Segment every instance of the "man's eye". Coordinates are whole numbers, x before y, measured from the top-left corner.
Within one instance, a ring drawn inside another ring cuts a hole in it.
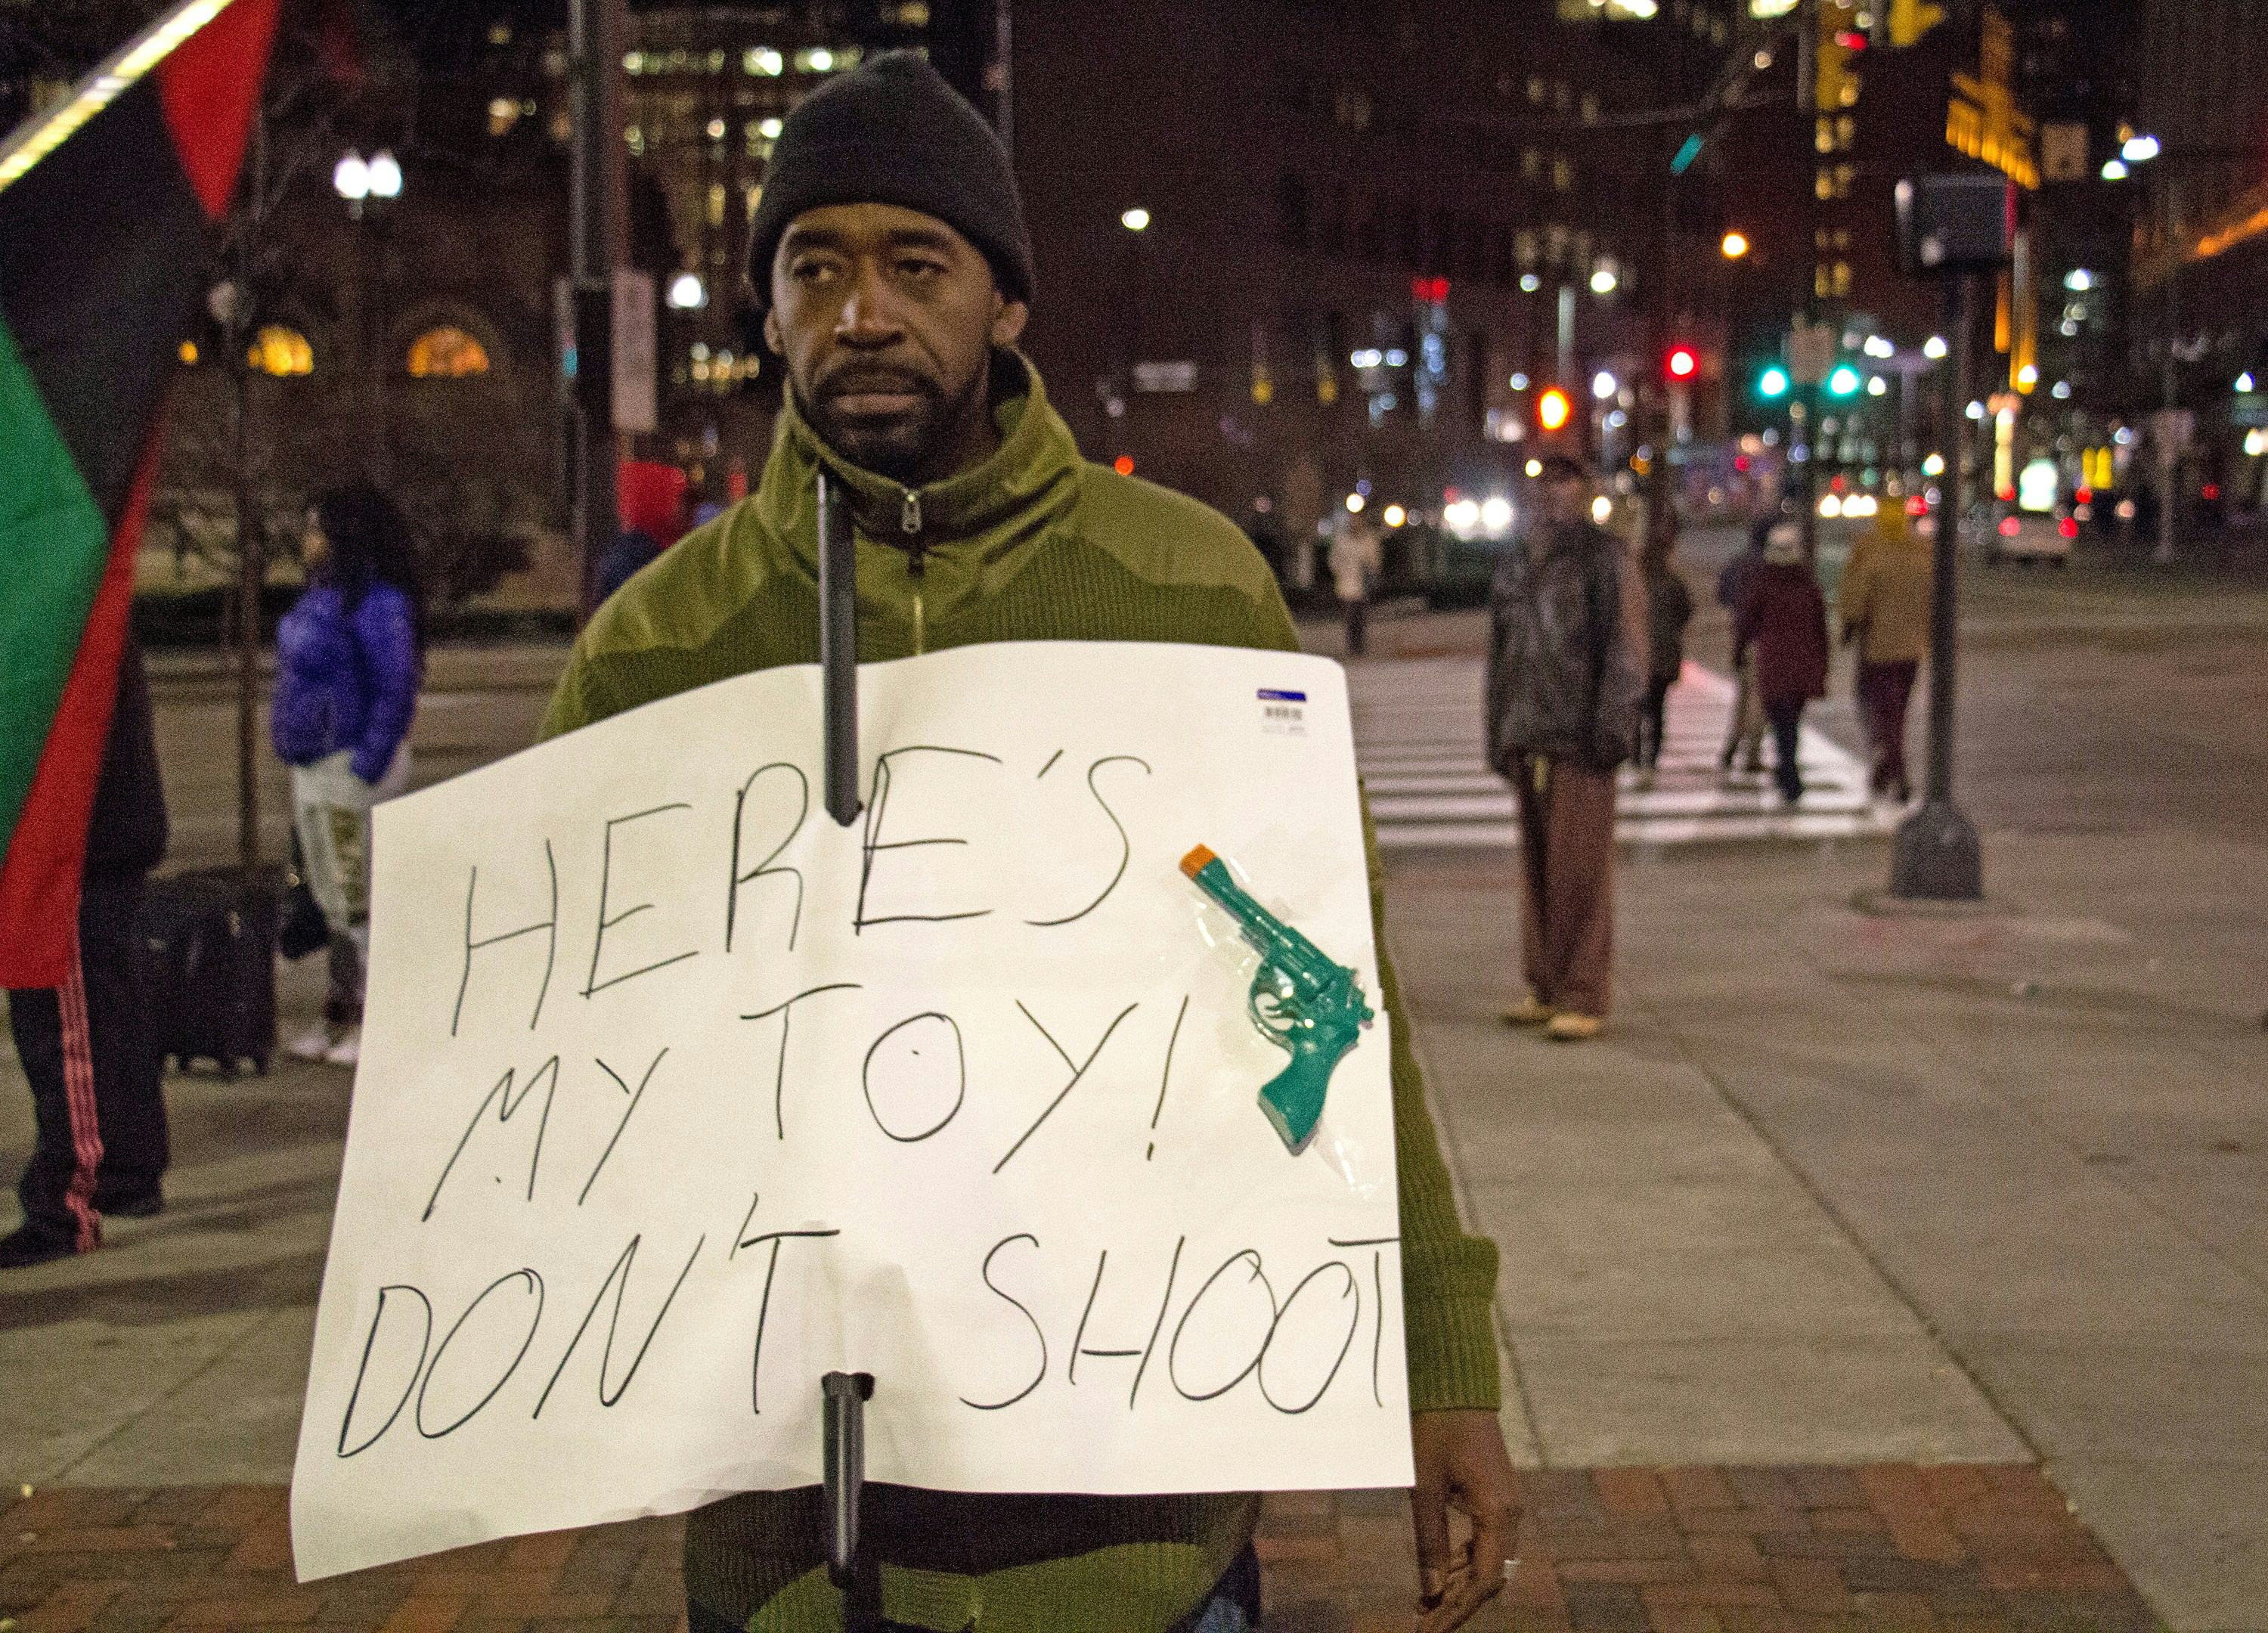
[[[901,259],[898,264],[901,276],[917,280],[925,280],[941,275],[945,269],[941,262],[928,258],[908,257]]]
[[[831,262],[817,260],[792,261],[788,270],[790,276],[797,281],[808,283],[817,282],[832,275],[835,269]]]

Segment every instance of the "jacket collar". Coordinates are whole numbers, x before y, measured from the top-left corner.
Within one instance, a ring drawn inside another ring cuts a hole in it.
[[[992,385],[995,420],[1003,436],[999,447],[980,462],[940,481],[913,489],[850,463],[821,440],[789,395],[779,416],[774,444],[755,497],[755,510],[767,527],[801,563],[816,571],[815,474],[823,466],[850,489],[858,532],[867,539],[935,555],[951,564],[973,570],[1035,535],[1070,507],[1075,497],[1079,454],[1069,428],[1048,402],[1037,370],[1019,352],[995,353]]]

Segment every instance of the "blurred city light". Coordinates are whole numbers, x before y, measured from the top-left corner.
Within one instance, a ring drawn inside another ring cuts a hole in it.
[[[2120,156],[2129,165],[2146,162],[2158,157],[2162,148],[2157,136],[2145,133],[2128,137],[2122,145]]]
[[[1408,515],[1401,504],[1388,504],[1381,515],[1385,526],[1390,528],[1397,528],[1404,525]]]
[[[1778,399],[1785,395],[1790,388],[1791,381],[1786,371],[1776,364],[1767,368],[1758,379],[1758,393],[1766,399]]]
[[[1572,414],[1572,403],[1567,393],[1556,386],[1546,389],[1539,397],[1537,407],[1538,423],[1546,432],[1558,431],[1566,424]]]
[[[1501,538],[1509,533],[1513,519],[1513,508],[1509,499],[1502,496],[1492,496],[1480,504],[1479,518],[1483,531],[1491,538]]]
[[[2075,268],[2066,275],[2063,286],[2072,292],[2085,292],[2094,288],[2095,279],[2090,269],[2084,268]]]
[[[350,150],[338,159],[333,173],[333,187],[339,196],[353,202],[359,202],[369,196],[371,191],[369,165],[357,151]]]
[[[689,270],[677,274],[669,284],[666,294],[666,304],[674,310],[695,310],[705,306],[707,298],[705,289],[698,275]]]
[[[1605,401],[1614,398],[1619,388],[1619,383],[1610,371],[1602,370],[1595,375],[1592,383],[1592,389],[1594,400]]]
[[[1591,512],[1594,524],[1603,526],[1611,519],[1613,509],[1612,500],[1605,494],[1595,496],[1592,503]]]
[[[1949,354],[1949,345],[1942,335],[1933,335],[1925,342],[1922,349],[1924,357],[1932,361],[1941,361]]]
[[[1151,224],[1151,214],[1146,209],[1137,206],[1127,209],[1120,217],[1122,225],[1128,231],[1138,233],[1145,230]]]
[[[1602,297],[1612,294],[1618,286],[1618,277],[1612,265],[1602,264],[1593,274],[1590,280],[1590,288],[1594,294]]]
[[[368,191],[371,196],[381,199],[392,199],[399,196],[402,188],[402,175],[399,164],[388,150],[380,150],[369,160],[366,169]]]
[[[2107,181],[2116,181],[2126,179],[2130,173],[2128,167],[2123,160],[2115,157],[2104,162],[2100,173],[2102,179]]]
[[[1365,509],[1366,502],[1360,493],[1349,493],[1344,499],[1345,509],[1351,514],[1359,514]]]
[[[1826,380],[1828,391],[1835,396],[1846,397],[1855,394],[1861,387],[1862,380],[1859,371],[1847,364],[1837,365]]]
[[[1751,244],[1746,235],[1735,229],[1725,233],[1720,245],[1721,254],[1727,259],[1736,260],[1747,255]]]

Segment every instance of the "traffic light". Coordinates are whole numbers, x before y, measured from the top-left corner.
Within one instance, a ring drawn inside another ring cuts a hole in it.
[[[1766,366],[1758,378],[1756,387],[1759,395],[1767,401],[1776,401],[1786,396],[1790,389],[1791,382],[1788,371],[1778,364]]]
[[[1699,362],[1697,355],[1691,346],[1681,343],[1672,347],[1666,356],[1664,363],[1665,375],[1674,382],[1690,381],[1697,371]]]
[[[1554,385],[1539,393],[1536,404],[1536,416],[1539,427],[1547,433],[1556,433],[1564,429],[1569,422],[1572,412],[1572,401],[1567,392]]]
[[[1847,397],[1856,394],[1864,383],[1859,371],[1847,363],[1836,365],[1824,382],[1830,394],[1837,397]]]
[[[1917,44],[1924,35],[1944,20],[1947,7],[1923,0],[1890,0],[1888,15],[1889,41],[1895,48],[1906,48]]]
[[[1858,100],[1861,80],[1854,62],[1866,47],[1866,36],[1859,31],[1857,0],[1818,0],[1815,48],[1814,103],[1818,113],[1838,113],[1852,107]]]

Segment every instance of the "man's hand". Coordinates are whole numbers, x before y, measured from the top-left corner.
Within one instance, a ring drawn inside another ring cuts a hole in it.
[[[1415,1475],[1412,1510],[1421,1590],[1416,1633],[1447,1633],[1463,1625],[1478,1607],[1503,1590],[1521,1513],[1516,1480],[1495,1415],[1479,1410],[1417,1412],[1411,1419]],[[1471,1530],[1462,1549],[1453,1555],[1449,1512],[1453,1505],[1466,1514]]]

